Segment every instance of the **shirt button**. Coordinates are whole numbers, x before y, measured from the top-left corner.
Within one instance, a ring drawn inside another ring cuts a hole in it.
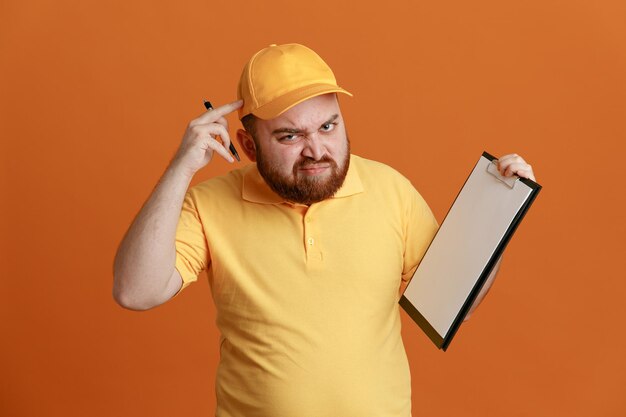
[[[309,238],[307,242],[308,242],[308,244],[312,246],[313,244],[314,246],[314,240],[313,238]]]
[[[306,218],[306,223],[311,223],[311,218]]]

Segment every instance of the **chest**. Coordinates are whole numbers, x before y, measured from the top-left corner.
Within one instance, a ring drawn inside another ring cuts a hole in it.
[[[301,308],[303,303],[368,303],[373,306],[379,304],[384,308],[395,301],[400,283],[404,251],[404,228],[401,215],[390,211],[382,204],[368,204],[364,199],[348,198],[314,204],[310,207],[281,205],[244,205],[241,211],[228,213],[232,222],[208,222],[207,239],[211,259],[209,275],[216,304],[230,303],[234,300],[245,300],[244,305],[255,305],[264,300],[271,300],[271,305],[287,306],[296,302]]]

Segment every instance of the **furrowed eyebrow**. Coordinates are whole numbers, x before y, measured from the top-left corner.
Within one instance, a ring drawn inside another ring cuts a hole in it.
[[[320,126],[320,127],[333,122],[337,119],[339,115],[337,114],[334,115]]]
[[[291,128],[280,128],[273,131],[272,132],[273,136],[274,135],[282,133],[288,133],[295,134],[304,132],[304,130],[297,129]]]
[[[272,131],[272,135],[275,135],[283,133],[296,134],[303,133],[307,132],[305,130],[293,128],[279,128]],[[332,116],[328,119],[328,120],[320,125],[320,127],[331,123],[335,121],[339,116],[340,115],[336,114]]]

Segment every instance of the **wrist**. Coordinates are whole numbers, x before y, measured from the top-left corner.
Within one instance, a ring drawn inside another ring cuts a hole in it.
[[[166,175],[172,176],[178,180],[185,181],[189,183],[195,174],[196,173],[179,163],[174,159],[167,168],[166,171]]]

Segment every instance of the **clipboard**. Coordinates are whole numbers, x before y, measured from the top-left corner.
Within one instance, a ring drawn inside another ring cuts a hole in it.
[[[496,166],[497,158],[484,152],[460,191],[400,299],[399,303],[439,349],[446,351],[494,267],[521,221],[541,189],[540,184],[525,178],[501,176]]]

